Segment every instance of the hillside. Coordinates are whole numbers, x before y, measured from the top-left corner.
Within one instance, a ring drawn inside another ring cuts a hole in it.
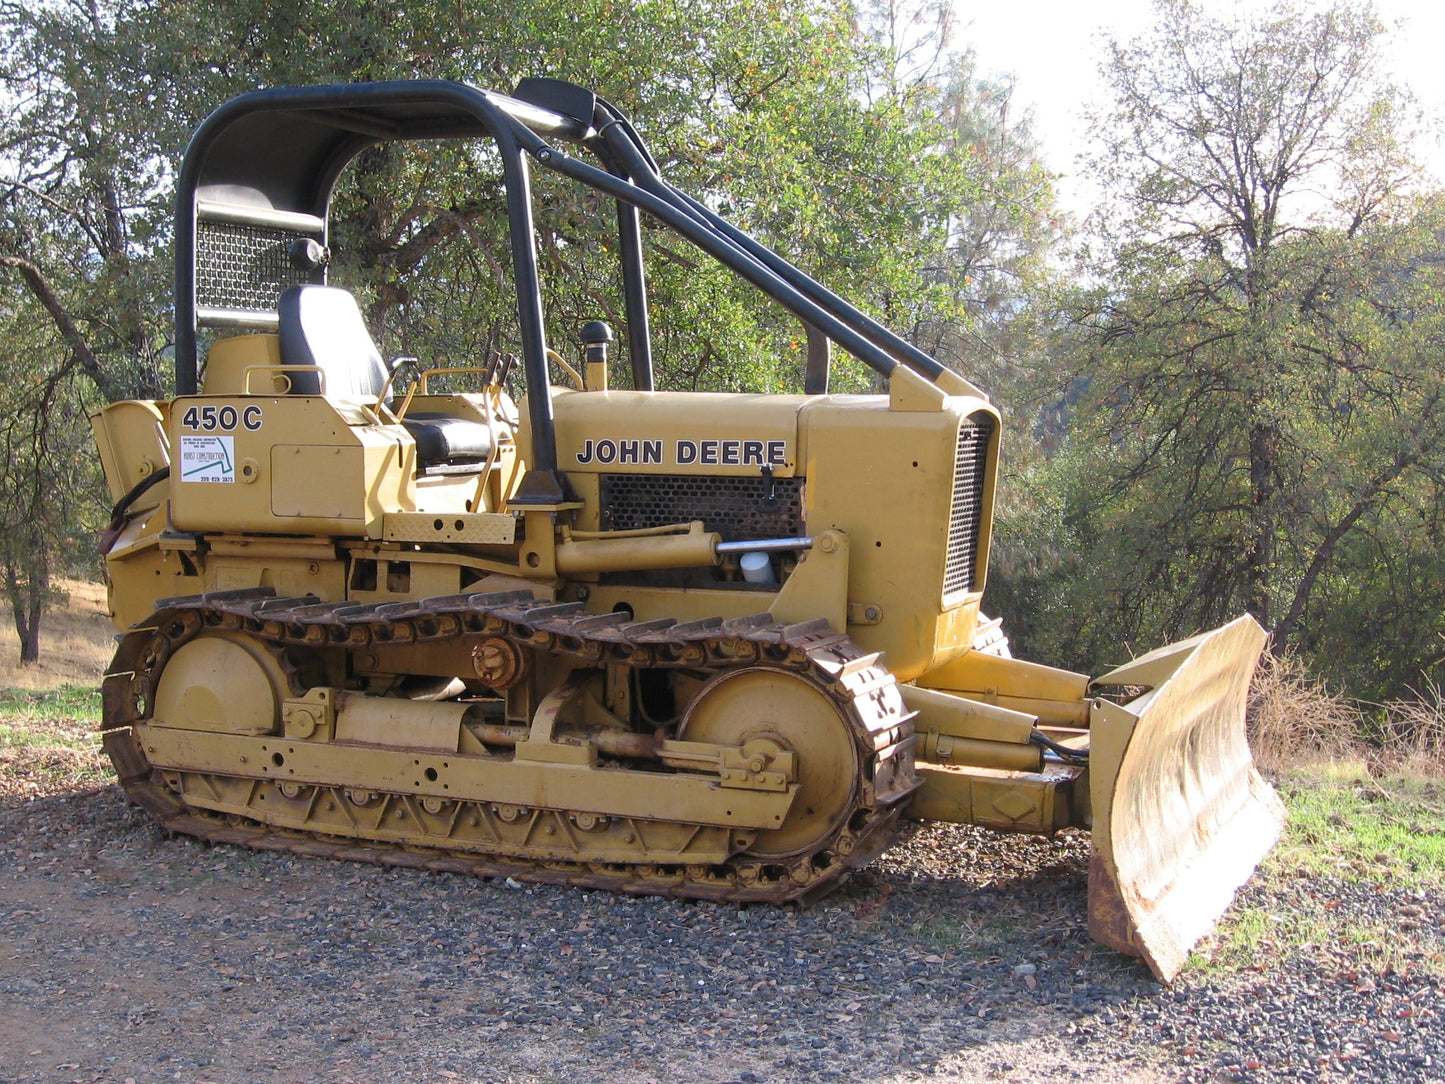
[[[58,585],[67,595],[66,602],[45,615],[42,620],[41,657],[37,666],[21,667],[18,662],[19,642],[8,609],[0,626],[0,688],[38,690],[54,689],[66,684],[97,685],[114,650],[114,628],[109,617],[105,584],[78,580],[61,580]]]

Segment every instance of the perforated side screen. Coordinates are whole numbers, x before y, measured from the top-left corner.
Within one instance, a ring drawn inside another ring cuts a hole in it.
[[[944,577],[944,594],[975,590],[978,550],[988,465],[987,454],[993,427],[993,418],[986,414],[977,414],[964,421],[959,430]]]
[[[308,272],[294,266],[288,256],[288,247],[293,240],[314,235],[274,227],[201,220],[197,223],[196,300],[198,307],[270,314],[276,310],[278,296],[287,288],[309,281]]]
[[[719,532],[724,541],[795,537],[803,533],[801,478],[778,478],[770,481],[760,476],[686,476],[630,474],[605,474],[600,476],[601,524],[603,530],[631,530],[702,519],[707,530]]]

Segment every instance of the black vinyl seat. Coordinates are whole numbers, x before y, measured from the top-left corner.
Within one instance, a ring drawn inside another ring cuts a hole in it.
[[[471,420],[430,412],[419,412],[403,418],[403,424],[416,442],[418,459],[421,464],[428,466],[486,460],[491,453],[493,444],[491,431],[484,425]]]
[[[291,376],[291,389],[294,394],[317,395],[324,393],[332,397],[379,398],[386,385],[388,372],[351,293],[341,288],[319,285],[301,285],[286,289],[278,300],[280,351],[283,365],[315,366],[321,371],[305,370]]]
[[[291,378],[291,393],[301,395],[320,395],[324,392],[329,397],[378,399],[387,386],[387,369],[352,295],[342,288],[320,285],[302,285],[289,288],[280,295],[278,306],[280,350],[283,365],[318,367],[297,372]],[[493,450],[491,429],[476,421],[438,413],[419,412],[402,420],[416,444],[419,468],[484,462]]]

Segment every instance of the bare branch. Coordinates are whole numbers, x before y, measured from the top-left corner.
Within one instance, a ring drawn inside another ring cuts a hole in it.
[[[71,351],[70,357],[63,367],[67,370],[77,363],[105,397],[116,398],[117,389],[78,326],[71,312],[64,306],[39,267],[30,261],[18,256],[0,255],[0,266],[18,272],[31,293],[44,308]]]

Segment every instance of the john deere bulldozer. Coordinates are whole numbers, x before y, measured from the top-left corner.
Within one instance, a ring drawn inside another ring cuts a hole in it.
[[[1246,691],[1265,633],[1248,617],[1092,678],[1012,658],[998,624],[981,616],[998,461],[999,415],[980,391],[664,180],[627,117],[585,88],[530,78],[508,96],[439,80],[308,87],[247,93],[223,105],[198,128],[181,165],[175,227],[175,398],[112,403],[92,420],[115,508],[104,542],[119,649],[104,679],[104,743],[128,796],[173,831],[252,847],[665,896],[744,902],[810,902],[885,849],[901,818],[959,822],[1024,834],[1091,828],[1090,931],[1169,979],[1279,834],[1282,807],[1254,769],[1242,727]],[[505,189],[522,397],[508,395],[510,356],[400,374],[381,356],[351,294],[330,284],[329,198],[347,162],[382,142],[469,140],[498,164]],[[778,303],[808,330],[810,360],[799,395],[654,391],[643,226],[677,235]],[[608,326],[584,327],[571,386],[554,386],[536,256],[530,176],[539,169],[570,178],[615,212],[617,269],[631,387],[609,387]],[[829,345],[875,369],[883,394],[828,395]]]

